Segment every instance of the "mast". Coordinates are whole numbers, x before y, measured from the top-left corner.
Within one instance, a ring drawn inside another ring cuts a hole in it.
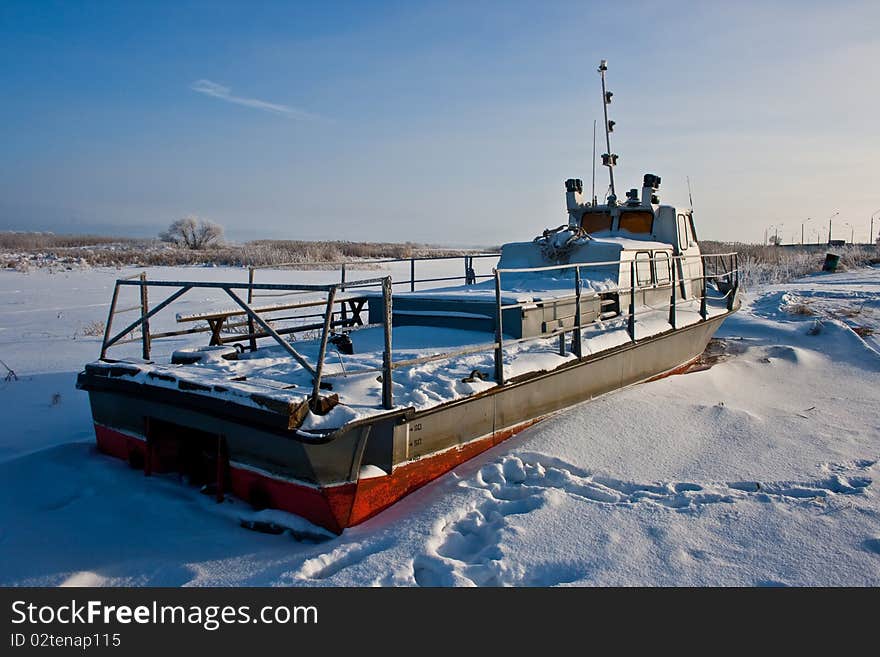
[[[595,190],[596,186],[596,121],[594,118],[593,131],[593,141],[592,164],[592,204],[594,208],[597,204],[597,199]]]
[[[616,200],[616,194],[614,181],[613,168],[616,164],[617,159],[617,155],[611,152],[610,139],[610,133],[613,129],[614,122],[608,120],[608,115],[607,108],[614,93],[606,91],[605,82],[605,72],[607,69],[607,60],[602,59],[598,68],[601,78],[605,127],[606,145],[607,151],[602,157],[603,161],[603,165],[608,167],[609,171],[611,194]]]

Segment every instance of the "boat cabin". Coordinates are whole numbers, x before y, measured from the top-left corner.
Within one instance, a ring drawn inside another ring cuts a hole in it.
[[[576,324],[575,275],[581,280],[580,313],[582,322],[618,318],[629,304],[634,293],[637,305],[660,305],[668,302],[674,280],[679,289],[676,295],[683,300],[699,298],[701,291],[702,261],[691,210],[660,204],[657,194],[661,178],[646,173],[641,195],[635,189],[628,191],[626,203],[619,204],[612,194],[604,204],[584,202],[582,182],[572,178],[565,182],[568,223],[528,241],[504,244],[498,264],[504,334],[514,338],[532,337]],[[480,283],[422,291],[395,293],[393,301],[393,324],[453,328],[490,332],[495,330],[496,303],[495,282],[491,280]],[[385,308],[379,303],[370,303],[370,323],[379,323]],[[526,303],[524,307],[508,308],[504,306]]]

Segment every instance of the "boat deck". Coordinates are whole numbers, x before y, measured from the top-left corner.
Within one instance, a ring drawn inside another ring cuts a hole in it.
[[[255,408],[300,404],[311,395],[313,378],[310,373],[290,357],[280,346],[266,344],[253,352],[235,353],[234,359],[226,359],[235,350],[226,345],[186,351],[199,357],[199,361],[185,364],[158,364],[134,360],[94,363],[91,368],[111,370],[131,381],[157,387],[185,391]],[[395,363],[393,388],[395,408],[427,409],[495,387],[492,335],[485,332],[422,326],[395,326],[392,352]],[[382,405],[382,386],[380,380],[384,343],[382,326],[367,326],[350,331],[354,353],[348,356],[329,346],[322,379],[326,393],[338,395],[339,403],[323,416],[308,411],[300,428],[303,432],[332,430],[359,419],[387,412]],[[550,371],[575,359],[569,337],[565,355],[561,355],[557,336],[505,343],[504,373],[507,380],[535,372]],[[582,354],[588,356],[631,342],[625,318],[617,317],[582,329]],[[646,306],[637,308],[636,336],[643,338],[670,331],[667,308],[655,310]],[[677,309],[677,327],[683,327],[701,321],[698,302],[683,302]],[[306,359],[316,359],[320,346],[319,340],[299,340],[293,344]],[[708,306],[709,318],[728,312],[722,304]],[[471,349],[473,353],[443,358],[445,353]],[[425,359],[436,355],[439,359],[407,365],[405,361]]]

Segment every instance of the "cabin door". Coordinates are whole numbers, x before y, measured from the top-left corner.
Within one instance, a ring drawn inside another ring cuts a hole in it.
[[[679,290],[683,299],[692,299],[700,295],[697,291],[701,289],[700,278],[702,274],[702,263],[699,246],[693,233],[691,222],[686,214],[680,212],[677,216],[676,228],[678,255],[683,256],[678,260],[677,273],[679,284]]]

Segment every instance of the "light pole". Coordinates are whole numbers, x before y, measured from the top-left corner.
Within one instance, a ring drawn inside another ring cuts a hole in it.
[[[804,243],[804,226],[807,222],[811,221],[811,218],[807,218],[805,221],[801,222],[801,245],[805,244]]]
[[[853,225],[848,222],[844,222],[844,225],[849,226],[851,229],[851,236],[850,245],[853,245],[854,241],[854,229]]]
[[[778,234],[779,232],[779,228],[783,226],[784,226],[784,222],[775,226],[775,232],[774,245],[778,247],[780,243]]]
[[[875,237],[873,227],[874,221],[874,217],[879,214],[880,214],[880,210],[878,210],[871,215],[871,225],[869,239],[869,243],[874,244],[875,242]]]
[[[830,245],[832,237],[832,219],[838,215],[839,215],[839,211],[835,211],[828,219],[828,244]]]

